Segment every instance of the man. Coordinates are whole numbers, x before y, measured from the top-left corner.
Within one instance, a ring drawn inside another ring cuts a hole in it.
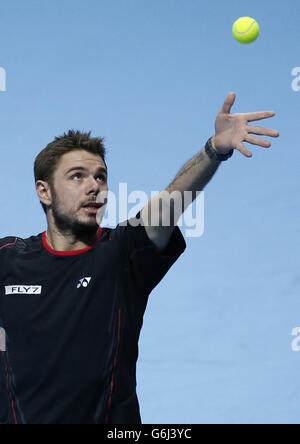
[[[37,193],[47,217],[48,231],[26,239],[8,237],[0,240],[0,333],[1,337],[0,382],[0,422],[15,424],[111,424],[140,423],[141,419],[136,391],[136,363],[138,355],[138,340],[149,295],[184,251],[187,245],[177,225],[180,214],[176,214],[172,205],[171,223],[166,223],[171,200],[164,199],[165,192],[173,193],[183,212],[188,204],[181,199],[185,191],[192,191],[194,200],[215,174],[221,162],[230,158],[236,149],[249,158],[252,154],[242,142],[269,148],[271,143],[249,134],[279,137],[278,131],[248,125],[253,121],[269,118],[275,115],[273,111],[242,114],[230,114],[236,96],[232,92],[227,98],[216,120],[216,134],[208,142],[205,148],[183,167],[170,185],[147,204],[134,220],[141,224],[120,224],[114,229],[99,227],[105,208],[103,197],[108,191],[108,177],[103,139],[91,139],[89,134],[70,131],[49,144],[36,158],[34,171]],[[160,224],[151,224],[152,216],[158,218]],[[160,198],[162,205],[155,205]]]

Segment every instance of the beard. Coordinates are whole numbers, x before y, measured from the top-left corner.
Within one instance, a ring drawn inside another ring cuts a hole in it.
[[[94,242],[99,228],[99,224],[97,222],[96,217],[91,218],[90,222],[81,222],[75,215],[71,215],[61,212],[60,207],[61,207],[58,196],[54,188],[55,187],[51,187],[52,203],[51,207],[52,211],[53,218],[56,226],[60,233],[67,235],[72,235],[77,239],[83,242],[89,243],[90,242]]]

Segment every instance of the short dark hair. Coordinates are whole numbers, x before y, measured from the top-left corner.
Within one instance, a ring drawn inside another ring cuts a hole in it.
[[[34,164],[34,173],[35,183],[39,180],[46,181],[52,188],[54,183],[54,174],[60,159],[66,153],[73,151],[84,150],[97,155],[101,157],[107,170],[106,162],[105,164],[106,149],[104,145],[104,138],[91,138],[91,131],[87,132],[87,133],[76,130],[70,130],[61,136],[55,137],[55,140],[47,145],[45,149],[36,157]],[[47,213],[47,206],[41,202],[40,202],[46,215]]]

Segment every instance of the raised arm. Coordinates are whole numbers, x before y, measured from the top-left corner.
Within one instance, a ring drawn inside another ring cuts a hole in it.
[[[142,210],[141,215],[148,236],[161,251],[165,249],[169,241],[173,231],[181,215],[192,202],[196,199],[199,194],[213,177],[221,163],[220,160],[214,159],[214,155],[209,155],[205,148],[183,166],[174,179],[164,190],[153,198]],[[275,112],[271,111],[231,114],[231,110],[236,98],[236,93],[230,93],[227,97],[222,108],[218,114],[215,125],[215,135],[211,138],[210,143],[211,152],[216,153],[216,155],[225,155],[235,150],[240,151],[246,158],[252,158],[252,153],[245,146],[242,142],[247,142],[253,145],[270,148],[271,144],[270,142],[251,135],[252,134],[273,137],[279,137],[279,131],[256,126],[252,126],[248,123],[269,118],[275,116]],[[188,201],[184,201],[184,191],[192,191],[192,200]],[[173,192],[174,202],[169,199]],[[152,222],[159,220],[159,225]],[[169,215],[171,212],[171,220],[169,224]],[[174,211],[179,208],[179,211]]]

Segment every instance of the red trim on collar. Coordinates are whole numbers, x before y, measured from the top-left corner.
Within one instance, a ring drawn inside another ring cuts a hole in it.
[[[68,256],[77,255],[84,253],[92,249],[98,242],[101,239],[103,230],[100,226],[98,232],[97,239],[95,243],[83,249],[71,251],[59,251],[52,249],[50,245],[48,243],[46,237],[46,230],[42,235],[42,240],[43,244],[47,251],[54,255],[64,256]]]

